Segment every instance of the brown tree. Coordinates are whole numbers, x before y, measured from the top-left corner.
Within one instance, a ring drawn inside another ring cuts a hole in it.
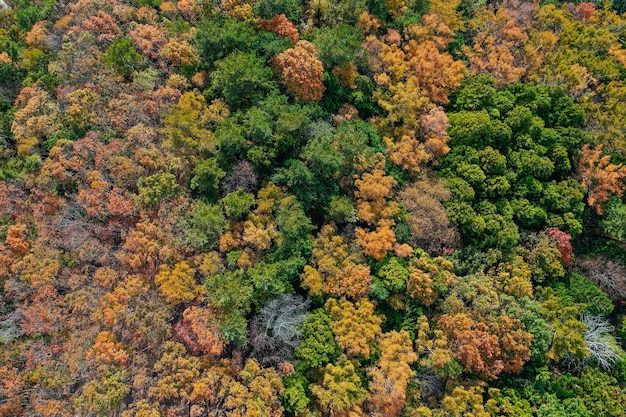
[[[294,96],[298,101],[306,102],[320,100],[325,90],[323,83],[323,63],[318,59],[316,49],[310,42],[304,41],[298,41],[294,48],[289,49],[275,56],[272,60],[272,64],[276,69],[279,77],[285,85],[288,92]]]

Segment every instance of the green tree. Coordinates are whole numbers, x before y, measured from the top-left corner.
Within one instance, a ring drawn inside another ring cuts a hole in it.
[[[103,62],[111,69],[121,75],[128,77],[136,71],[141,69],[144,65],[142,57],[135,49],[131,39],[125,37],[121,37],[115,39],[105,52],[102,58]]]
[[[236,51],[216,63],[216,68],[211,74],[211,93],[215,94],[222,98],[231,106],[235,109],[249,107],[255,104],[262,99],[272,91],[276,89],[276,85],[272,80],[272,69],[266,66],[264,60],[252,54]]]

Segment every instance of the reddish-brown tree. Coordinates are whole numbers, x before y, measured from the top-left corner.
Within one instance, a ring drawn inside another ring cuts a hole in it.
[[[316,49],[310,42],[304,41],[298,41],[294,48],[289,49],[277,55],[272,59],[272,63],[286,87],[288,92],[294,96],[297,100],[305,102],[311,101],[320,100],[325,90],[323,83],[323,63],[318,59]]]

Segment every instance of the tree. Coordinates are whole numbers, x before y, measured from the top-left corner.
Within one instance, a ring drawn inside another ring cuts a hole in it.
[[[128,77],[143,66],[142,56],[135,50],[132,40],[125,37],[119,37],[114,39],[103,55],[103,62],[111,69],[121,75]]]
[[[545,230],[547,236],[556,241],[557,248],[561,254],[561,261],[563,265],[567,267],[571,264],[572,246],[570,242],[571,236],[568,234],[561,231],[557,228],[549,228]]]
[[[229,393],[224,402],[224,405],[227,410],[230,417],[258,416],[270,416],[281,417],[283,414],[283,409],[280,403],[279,395],[283,393],[284,389],[281,379],[277,372],[272,368],[261,368],[257,362],[253,359],[248,359],[244,367],[239,374],[237,379],[230,386]]]
[[[95,413],[99,416],[103,417],[115,412],[121,406],[124,399],[130,392],[131,387],[126,380],[125,372],[120,371],[89,381],[83,385],[81,394],[76,400],[76,405],[79,410]]]
[[[437,324],[446,337],[450,340],[453,356],[470,371],[477,372],[490,379],[497,379],[500,372],[518,372],[530,357],[530,346],[532,335],[524,331],[524,326],[519,320],[510,318],[504,315],[480,320],[474,320],[464,313],[452,315],[442,315]]]
[[[597,146],[594,150],[589,144],[586,144],[581,151],[581,155],[578,161],[578,168],[577,173],[582,183],[588,189],[588,205],[594,208],[598,214],[602,214],[602,206],[604,202],[608,200],[611,195],[616,195],[621,196],[624,188],[622,182],[626,176],[626,165],[610,163],[611,155],[606,155],[602,156],[602,145]]]
[[[171,108],[164,118],[165,129],[168,139],[168,145],[176,149],[180,149],[190,153],[204,152],[215,153],[218,147],[218,142],[210,128],[223,121],[229,116],[229,110],[223,101],[217,99],[208,106],[204,97],[196,93],[189,92],[182,95],[175,106]]]
[[[380,357],[376,365],[368,370],[372,380],[369,387],[370,395],[367,408],[377,415],[390,416],[399,416],[403,409],[406,399],[406,389],[410,379],[414,373],[411,369],[411,364],[417,360],[417,356],[413,351],[409,334],[405,331],[399,332],[390,332],[382,335],[379,343]]]
[[[30,87],[24,87],[20,92],[15,101],[16,106],[21,107],[15,113],[11,127],[11,132],[14,136],[18,144],[17,150],[19,155],[25,156],[31,153],[36,145],[52,137],[57,131],[59,127],[59,108],[58,104],[51,100],[50,95],[38,83]]]
[[[262,364],[276,366],[283,362],[293,360],[293,350],[302,342],[302,334],[301,327],[307,318],[308,314],[306,310],[310,302],[305,300],[300,297],[289,294],[283,294],[282,296],[267,303],[251,323],[250,328],[250,343],[252,347],[252,355]]]
[[[586,276],[592,281],[614,301],[617,301],[626,298],[626,269],[618,262],[601,256],[596,258],[589,258],[585,257],[578,260],[576,264],[580,272]]]
[[[313,369],[319,368],[335,360],[339,356],[340,351],[334,339],[330,326],[332,320],[323,309],[318,309],[311,312],[303,323],[302,328],[303,340],[296,348],[294,354],[299,361],[298,368],[304,372]]]
[[[149,24],[139,24],[128,34],[134,42],[138,50],[147,57],[153,59],[158,59],[160,50],[166,42],[166,36],[163,30],[156,26]]]
[[[455,227],[450,224],[447,212],[442,204],[452,198],[451,192],[447,189],[442,181],[433,179],[426,179],[414,182],[411,186],[404,189],[398,193],[398,201],[407,212],[407,222],[410,226],[412,242],[425,249],[431,254],[439,255],[458,246],[460,237]]]
[[[215,64],[216,68],[211,74],[211,91],[223,98],[226,103],[234,109],[249,107],[256,103],[270,92],[275,90],[275,84],[271,81],[272,75],[272,70],[266,66],[263,60],[252,54],[240,52],[234,52]]]
[[[453,389],[452,392],[444,397],[442,407],[445,413],[450,416],[477,417],[487,417],[491,415],[485,410],[483,400],[482,394],[484,390],[480,385],[476,385],[472,386],[458,386]]]
[[[422,256],[411,259],[408,270],[409,274],[406,289],[408,295],[419,300],[427,306],[432,305],[437,299],[439,295],[445,292],[456,283],[456,276],[451,272],[453,267],[452,263],[442,257],[438,257],[433,259],[423,254]]]
[[[584,339],[591,359],[597,362],[600,367],[604,369],[611,369],[615,366],[616,362],[620,361],[624,359],[625,354],[615,339],[611,334],[613,329],[607,321],[602,316],[593,316],[589,314],[583,314],[580,321],[588,327],[584,334]]]
[[[259,23],[259,27],[264,30],[266,30],[289,39],[293,42],[294,46],[298,42],[299,38],[299,33],[297,27],[283,14],[273,16],[268,20],[261,19]]]
[[[219,356],[224,348],[225,342],[219,333],[219,325],[216,309],[209,307],[203,307],[191,306],[184,311],[182,319],[173,326],[173,335],[175,340],[183,344],[190,354],[209,354]]]
[[[357,299],[366,295],[368,290],[371,279],[369,267],[359,263],[358,257],[351,252],[341,236],[336,235],[333,226],[325,225],[313,242],[313,259],[310,265],[305,266],[301,279],[303,286],[308,289],[311,295],[317,295],[328,294],[338,296],[346,296]]]
[[[382,319],[374,313],[374,305],[366,299],[361,299],[354,304],[346,300],[338,300],[331,298],[326,302],[325,307],[332,319],[331,328],[339,347],[349,356],[362,356],[368,359],[373,348],[370,344],[377,336],[381,331],[380,326]]]
[[[310,387],[312,393],[316,398],[322,409],[329,415],[340,414],[360,405],[367,396],[367,391],[363,388],[361,380],[353,363],[344,358],[337,363],[337,365],[327,364],[324,370],[323,379],[320,384],[312,384]]]
[[[296,100],[304,102],[320,100],[325,90],[323,83],[323,66],[317,57],[317,53],[313,44],[306,41],[298,41],[294,48],[289,49],[279,54],[272,59],[272,64],[277,70],[280,78],[286,87],[288,92],[294,96]]]
[[[164,351],[160,359],[154,365],[154,371],[156,375],[156,380],[154,385],[149,390],[150,396],[159,401],[183,400],[188,399],[193,389],[193,383],[200,375],[198,358],[186,356],[184,346],[176,342],[169,341],[164,343],[163,347]]]
[[[495,12],[486,8],[481,9],[469,23],[470,29],[476,32],[472,49],[466,45],[463,49],[469,58],[473,71],[489,73],[494,76],[497,85],[499,86],[519,81],[526,71],[522,61],[523,49],[528,40],[528,36],[515,19],[511,18],[508,14],[506,8],[502,7]]]
[[[172,304],[187,303],[195,299],[198,293],[199,289],[195,282],[195,270],[190,267],[185,261],[176,264],[172,270],[165,264],[161,265],[159,272],[155,277],[155,282],[159,287],[161,293],[168,302]]]

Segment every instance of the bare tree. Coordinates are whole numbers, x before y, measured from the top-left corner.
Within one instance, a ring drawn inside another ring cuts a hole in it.
[[[252,193],[256,192],[258,179],[253,167],[249,162],[244,160],[235,163],[230,171],[222,181],[221,186],[222,190],[225,195],[235,191],[241,189],[245,192]]]
[[[626,301],[626,269],[619,263],[602,257],[596,258],[583,258],[578,261],[576,266],[579,272],[589,278],[615,302]]]
[[[599,366],[605,369],[611,369],[615,363],[621,359],[624,355],[623,351],[619,346],[616,340],[611,334],[613,328],[603,316],[595,316],[587,314],[583,314],[580,321],[588,326],[588,330],[585,331],[583,336],[590,354],[590,359],[596,360]]]
[[[443,394],[446,389],[446,382],[445,377],[435,374],[432,370],[428,369],[418,373],[415,377],[420,387],[420,394],[421,400],[425,403],[427,403],[431,397],[437,397]]]
[[[293,360],[293,351],[302,340],[301,327],[308,314],[307,310],[310,302],[297,295],[283,294],[282,296],[267,303],[253,320],[250,327],[250,342],[252,349],[252,354],[262,365],[273,366],[285,361]]]

